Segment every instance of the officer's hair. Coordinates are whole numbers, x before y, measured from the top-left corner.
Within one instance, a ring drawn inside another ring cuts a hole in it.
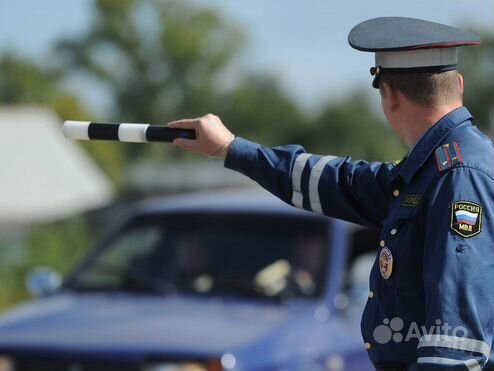
[[[458,72],[455,70],[437,73],[424,72],[414,73],[404,73],[384,70],[381,73],[379,85],[381,92],[383,92],[382,85],[385,82],[392,88],[400,90],[405,96],[413,102],[422,106],[431,108],[450,103],[459,99],[462,100],[462,94],[460,84],[458,80]]]

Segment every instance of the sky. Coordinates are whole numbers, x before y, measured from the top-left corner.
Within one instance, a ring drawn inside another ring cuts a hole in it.
[[[425,19],[458,27],[473,25],[494,34],[494,0],[374,0],[370,1],[292,0],[191,0],[199,4],[215,8],[244,30],[248,38],[247,46],[238,60],[236,68],[268,71],[279,77],[285,89],[304,106],[310,109],[329,99],[337,99],[344,96],[354,87],[370,83],[369,67],[373,64],[373,55],[352,50],[347,42],[347,35],[353,26],[366,19],[382,16],[404,16]],[[0,53],[7,50],[15,50],[21,54],[41,58],[49,57],[51,44],[60,37],[78,33],[87,29],[91,15],[91,0],[0,0]]]

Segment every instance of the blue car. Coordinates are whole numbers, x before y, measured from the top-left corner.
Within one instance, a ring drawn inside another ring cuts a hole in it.
[[[378,232],[292,208],[268,194],[257,192],[197,194],[155,200],[139,204],[125,221],[109,233],[54,292],[57,279],[38,279],[38,291],[44,295],[0,317],[0,371],[219,371],[223,370],[242,371],[359,371],[372,370],[360,333],[360,315],[368,293],[368,274],[375,256]]]

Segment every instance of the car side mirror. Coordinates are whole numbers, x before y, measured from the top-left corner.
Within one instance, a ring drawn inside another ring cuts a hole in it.
[[[28,291],[32,296],[36,298],[48,296],[56,292],[61,286],[62,282],[62,278],[60,274],[49,267],[44,267],[40,266],[34,268],[28,275],[26,279],[26,286]]]

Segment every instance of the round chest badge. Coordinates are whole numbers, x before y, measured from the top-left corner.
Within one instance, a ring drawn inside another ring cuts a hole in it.
[[[383,278],[385,279],[389,279],[392,273],[393,267],[393,257],[391,252],[389,248],[385,247],[381,250],[380,255],[379,264],[380,268],[380,272]]]

